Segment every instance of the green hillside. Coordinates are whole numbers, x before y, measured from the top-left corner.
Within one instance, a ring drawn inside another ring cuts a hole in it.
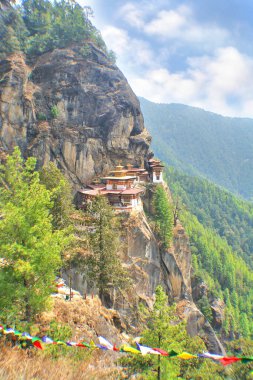
[[[209,299],[204,298],[197,300],[201,309],[212,322],[212,315],[209,303],[217,296],[223,299],[226,304],[226,313],[221,332],[226,335],[240,333],[245,336],[249,336],[253,331],[252,319],[253,303],[253,293],[252,289],[253,281],[252,259],[253,253],[253,205],[249,202],[243,201],[226,191],[204,179],[188,176],[171,168],[167,170],[167,179],[174,199],[181,209],[179,216],[189,235],[192,249],[195,277],[206,282],[209,288]],[[247,332],[244,331],[246,325]]]
[[[196,216],[200,223],[207,228],[213,229],[218,235],[227,240],[228,244],[253,268],[253,206],[251,202],[245,201],[237,197],[230,192],[225,190],[202,178],[193,177],[182,173],[170,167],[166,172],[168,179],[169,185],[171,189],[191,213]]]
[[[178,104],[155,104],[140,97],[141,108],[144,115],[145,125],[150,132],[153,138],[152,143],[155,154],[168,164],[189,174],[201,175],[237,194],[249,199],[253,197],[253,119],[248,119],[223,117],[219,115],[196,108]]]

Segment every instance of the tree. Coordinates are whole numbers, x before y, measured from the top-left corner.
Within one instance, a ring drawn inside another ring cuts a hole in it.
[[[169,248],[172,237],[173,221],[173,215],[172,206],[169,201],[168,196],[163,186],[158,185],[154,194],[153,202],[155,213],[155,219],[157,230],[161,240],[161,243],[164,248]]]
[[[118,252],[120,245],[120,232],[118,220],[115,216],[114,211],[108,203],[107,199],[99,195],[96,199],[91,202],[86,213],[87,220],[89,225],[88,230],[88,234],[89,246],[91,253],[86,261],[88,268],[88,276],[90,281],[98,287],[99,291],[99,295],[102,301],[105,302],[110,288],[114,287],[123,288],[128,281],[127,273],[124,271],[117,252]]]
[[[154,306],[152,311],[148,313],[147,322],[147,327],[141,335],[141,344],[145,345],[152,348],[160,348],[169,352],[174,351],[180,353],[186,350],[191,353],[200,352],[205,349],[205,345],[201,339],[197,337],[192,338],[187,334],[185,322],[182,322],[177,316],[175,306],[168,306],[168,299],[162,287],[158,286],[156,289]],[[203,373],[208,368],[208,373],[214,377],[206,377],[208,379],[212,378],[221,379],[216,371],[216,366],[209,363],[207,368],[206,363],[193,359],[184,361],[175,357],[171,358],[154,355],[140,355],[129,357],[121,361],[124,366],[127,366],[129,374],[140,374],[142,379],[157,379],[162,380],[182,378],[198,378],[192,375],[197,374],[200,369]]]
[[[71,187],[69,183],[61,171],[57,167],[54,163],[50,162],[47,166],[43,167],[40,172],[40,178],[41,182],[51,193],[51,197],[53,201],[53,204],[50,210],[52,217],[52,224],[55,229],[61,229],[66,227],[70,225],[71,221],[70,217],[74,210],[74,207],[72,202],[73,196],[72,198]]]
[[[6,164],[0,167],[0,256],[3,261],[0,271],[0,307],[2,318],[13,314],[13,318],[25,319],[29,321],[34,318],[37,313],[44,309],[54,286],[55,275],[61,264],[60,253],[68,244],[71,238],[66,231],[53,231],[52,220],[49,210],[53,207],[52,194],[39,181],[39,173],[35,171],[36,158],[28,158],[26,162],[22,159],[19,149],[15,148],[14,153],[7,158]]]

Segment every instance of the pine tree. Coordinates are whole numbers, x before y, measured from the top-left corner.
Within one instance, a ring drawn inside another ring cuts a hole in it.
[[[128,281],[128,277],[126,271],[124,271],[118,255],[118,251],[120,247],[120,232],[118,220],[115,216],[114,211],[108,203],[106,198],[99,196],[89,205],[86,215],[90,225],[88,231],[89,247],[91,251],[91,254],[86,261],[88,268],[88,276],[90,281],[98,287],[100,299],[104,302],[107,294],[114,287],[123,288]]]
[[[0,166],[0,256],[3,260],[3,264],[0,269],[0,302],[1,318],[5,316],[30,320],[39,312],[44,309],[54,285],[55,274],[61,264],[60,253],[69,242],[70,238],[66,235],[65,231],[53,231],[50,210],[53,204],[51,200],[51,193],[40,183],[39,173],[35,171],[36,158],[28,158],[26,162],[21,158],[20,151],[16,148],[13,154],[7,158],[6,165]]]
[[[170,244],[172,238],[173,220],[174,222],[172,206],[169,201],[168,196],[163,186],[159,185],[156,189],[154,196],[153,202],[155,213],[155,217],[156,227],[163,247],[168,248]]]
[[[56,166],[54,163],[50,162],[49,164],[40,171],[40,179],[42,184],[51,192],[51,196],[53,201],[53,205],[51,209],[53,227],[56,229],[61,229],[66,227],[71,224],[70,214],[74,211],[72,200],[71,186],[60,170]]]
[[[180,353],[186,351],[193,353],[200,352],[206,348],[203,342],[199,337],[192,338],[187,334],[185,322],[182,322],[177,316],[175,306],[168,306],[168,299],[162,287],[158,286],[156,289],[154,306],[152,311],[148,313],[147,324],[147,328],[142,332],[141,344],[145,345],[152,348],[160,348],[168,352],[173,351]],[[128,374],[140,374],[140,379],[159,380],[185,378],[198,378],[193,375],[197,375],[200,370],[204,373],[208,370],[210,378],[221,379],[217,371],[216,366],[209,363],[207,367],[205,362],[194,359],[184,361],[175,357],[171,358],[154,355],[136,356],[137,355],[121,360],[122,365],[128,367]]]

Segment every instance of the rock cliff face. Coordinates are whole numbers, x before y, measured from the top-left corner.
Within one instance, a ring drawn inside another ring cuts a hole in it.
[[[72,183],[74,188],[86,183],[96,176],[100,176],[107,172],[120,161],[124,164],[129,163],[141,166],[149,155],[150,137],[144,127],[143,120],[138,101],[123,75],[103,52],[88,42],[85,51],[78,47],[54,50],[41,56],[31,64],[27,64],[22,54],[15,54],[0,63],[0,149],[9,152],[16,144],[20,147],[24,156],[37,156],[39,167],[53,160],[65,173]],[[134,292],[126,297],[123,295],[112,297],[112,304],[124,317],[139,299],[151,306],[155,289],[158,284],[162,283],[167,291],[170,299],[179,302],[181,312],[188,317],[189,331],[194,334],[204,330],[204,335],[211,338],[210,348],[217,352],[221,351],[219,343],[202,315],[192,301],[190,270],[191,266],[191,257],[188,238],[180,223],[175,227],[173,244],[168,251],[162,252],[144,213],[130,216],[126,223],[126,248],[122,254],[122,261],[129,271],[134,281]],[[88,290],[83,275],[77,274],[73,271],[73,287],[84,293]],[[148,210],[152,205],[152,197],[147,195],[146,202]]]
[[[138,100],[132,91],[125,78],[116,66],[112,64],[104,53],[89,42],[84,53],[80,47],[74,47],[67,49],[57,49],[41,56],[30,66],[26,64],[24,55],[16,54],[0,62],[0,141],[2,150],[10,151],[15,145],[19,145],[24,155],[36,155],[40,166],[50,161],[55,161],[75,185],[88,182],[93,177],[104,173],[111,169],[118,162],[142,165],[148,152],[150,138],[144,126]]]

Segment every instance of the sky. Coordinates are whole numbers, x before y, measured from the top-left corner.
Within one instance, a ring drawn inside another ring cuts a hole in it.
[[[127,79],[136,94],[156,103],[180,103],[198,107],[226,116],[253,117],[253,0],[129,0],[79,0],[79,4],[90,6],[94,10],[93,24],[100,30],[108,48],[113,50],[117,57],[117,64]]]

